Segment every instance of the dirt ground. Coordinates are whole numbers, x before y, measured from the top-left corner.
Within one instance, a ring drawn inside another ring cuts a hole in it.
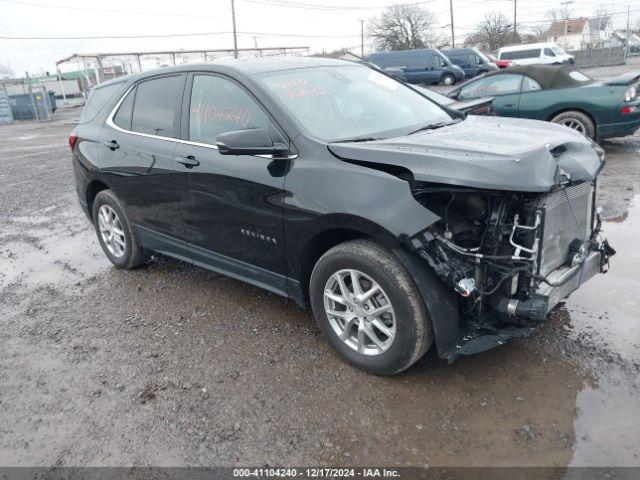
[[[158,257],[144,268],[128,272],[112,268],[98,246],[95,234],[79,208],[75,193],[67,136],[79,111],[58,112],[56,120],[47,124],[17,123],[0,129],[0,465],[44,466],[311,465],[640,465],[640,275],[640,250],[636,247],[640,232],[640,135],[603,143],[609,159],[601,178],[599,197],[606,218],[605,231],[618,252],[608,273],[590,281],[533,336],[472,357],[460,358],[450,366],[431,352],[405,373],[388,379],[366,375],[346,365],[323,341],[311,315],[301,311],[289,300],[178,261]]]

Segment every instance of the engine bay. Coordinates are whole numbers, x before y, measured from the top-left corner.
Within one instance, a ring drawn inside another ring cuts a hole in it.
[[[440,220],[411,239],[410,248],[426,261],[441,280],[458,294],[459,312],[470,336],[478,335],[484,330],[497,331],[504,327],[531,327],[542,323],[556,304],[594,274],[607,269],[608,258],[616,252],[600,236],[600,218],[594,206],[595,182],[582,182],[575,185],[558,187],[545,194],[483,190],[446,185],[417,183],[412,186],[413,196],[424,206],[440,216]]]

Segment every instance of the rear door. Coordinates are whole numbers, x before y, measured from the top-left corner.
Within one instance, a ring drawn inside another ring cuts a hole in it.
[[[520,100],[520,93],[523,76],[518,74],[498,74],[479,79],[468,84],[461,88],[457,96],[458,100],[466,100],[484,97],[494,97],[493,108],[498,115],[514,117],[518,116],[518,112]]]
[[[180,131],[180,108],[186,77],[183,73],[155,77],[139,82],[128,90],[114,110],[113,116],[108,118],[102,132],[101,170],[118,197],[125,203],[130,220],[134,225],[142,243],[149,248],[176,254],[184,252],[178,243],[185,236],[180,212],[180,191],[186,187],[186,177],[181,179],[172,173],[177,139]]]
[[[174,168],[179,175],[188,175],[189,195],[184,197],[182,207],[186,237],[195,263],[215,269],[279,293],[285,293],[283,222],[282,198],[285,172],[289,161],[248,155],[233,156],[220,154],[216,146],[216,137],[224,132],[257,127],[266,129],[275,141],[288,142],[256,99],[238,83],[228,77],[209,73],[190,74],[183,110],[183,142],[177,146]]]

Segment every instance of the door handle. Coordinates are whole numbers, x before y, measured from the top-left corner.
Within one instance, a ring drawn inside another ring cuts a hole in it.
[[[119,145],[117,141],[116,140],[113,140],[109,141],[104,141],[104,145],[113,151],[119,148]]]
[[[514,104],[506,104],[503,106],[509,108],[514,107]]]
[[[176,161],[181,164],[190,169],[196,166],[200,165],[200,162],[192,155],[188,155],[190,156],[182,157],[177,157]]]

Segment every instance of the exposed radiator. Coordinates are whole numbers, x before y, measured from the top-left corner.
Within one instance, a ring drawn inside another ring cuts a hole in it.
[[[546,275],[569,261],[569,246],[576,239],[583,241],[588,239],[591,235],[592,223],[593,195],[593,183],[586,182],[581,184],[566,188],[551,194],[542,201],[541,207],[544,211],[544,220],[539,263],[541,275]]]

